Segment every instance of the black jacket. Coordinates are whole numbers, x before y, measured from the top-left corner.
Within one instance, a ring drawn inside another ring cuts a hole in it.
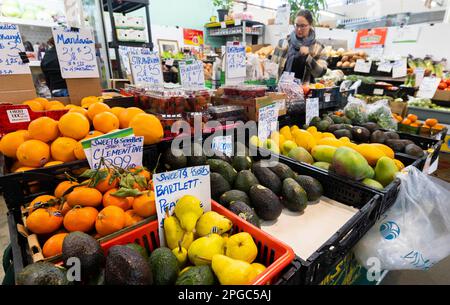
[[[47,85],[51,91],[59,89],[67,89],[67,85],[65,80],[62,77],[58,60],[56,49],[54,46],[46,51],[44,57],[41,62],[41,68],[45,76]]]

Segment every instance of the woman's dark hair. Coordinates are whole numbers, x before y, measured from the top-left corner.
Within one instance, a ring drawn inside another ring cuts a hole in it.
[[[311,11],[307,10],[301,10],[296,14],[296,18],[299,17],[303,17],[307,20],[310,25],[313,25],[314,21],[313,15],[312,15]]]

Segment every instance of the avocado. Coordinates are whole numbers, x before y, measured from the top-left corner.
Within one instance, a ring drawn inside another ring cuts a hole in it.
[[[182,150],[177,148],[172,149],[168,148],[163,155],[163,160],[164,168],[169,171],[170,171],[186,167],[187,165],[187,159]]]
[[[373,143],[378,143],[383,144],[385,143],[387,139],[385,134],[384,132],[380,130],[377,130],[373,132],[370,137],[370,142]]]
[[[87,283],[87,285],[92,285],[96,286],[101,285],[106,285],[105,276],[105,270],[103,267],[98,274],[97,276],[91,278]]]
[[[138,252],[143,258],[147,260],[148,259],[148,255],[147,250],[143,247],[135,243],[130,243],[126,245],[126,246]]]
[[[259,162],[252,165],[252,171],[260,183],[262,185],[272,190],[275,194],[280,195],[281,193],[282,183],[279,177],[267,167],[262,166],[262,163]]]
[[[105,259],[104,252],[101,247],[99,242],[91,236],[82,232],[72,232],[64,238],[62,249],[62,258],[65,266],[70,267],[70,263],[69,259],[74,257],[80,260],[82,278],[87,279],[97,274],[101,268],[105,265]]]
[[[352,120],[345,116],[343,118],[343,123],[349,125],[353,124],[352,123]]]
[[[341,129],[333,132],[336,138],[348,137],[351,141],[353,139],[352,132],[346,129]]]
[[[215,277],[213,271],[209,265],[202,265],[200,266],[193,266],[179,276],[175,283],[175,285],[215,285]]]
[[[379,128],[377,124],[373,122],[369,122],[361,124],[362,127],[364,127],[370,131],[370,133],[372,133]]]
[[[313,162],[313,166],[326,170],[329,170],[331,164],[327,162],[315,162],[314,164]]]
[[[326,132],[328,129],[328,128],[333,124],[331,123],[327,120],[323,120],[318,123],[317,124],[317,130],[322,132]],[[331,118],[330,120],[332,121]],[[333,123],[334,125],[334,122]]]
[[[281,181],[282,181],[287,178],[294,178],[297,176],[296,175],[292,169],[287,165],[279,162],[274,166],[268,168],[277,175]]]
[[[230,185],[233,185],[235,180],[237,176],[237,171],[228,163],[222,160],[214,159],[209,159],[207,162],[210,167],[211,172],[215,172],[220,174],[227,180]]]
[[[276,220],[281,214],[283,207],[280,201],[278,196],[269,189],[263,186],[258,184],[251,187],[249,193],[252,203],[257,215],[262,219],[268,221],[272,220]]]
[[[215,151],[214,154],[209,159],[221,160],[229,164],[231,164],[232,161],[230,157],[221,152]]]
[[[34,263],[27,266],[18,273],[16,277],[16,284],[19,285],[67,285],[70,283],[67,278],[66,271],[65,269],[57,266],[49,262],[43,261],[39,261],[41,262]]]
[[[424,156],[424,151],[418,146],[414,144],[408,144],[405,148],[405,153],[412,156],[417,157],[419,158]]]
[[[345,129],[351,131],[353,127],[353,125],[349,124],[343,124],[342,127],[342,129]]]
[[[387,140],[388,139],[400,139],[400,137],[398,133],[390,131],[385,132],[384,134]]]
[[[242,191],[248,193],[250,189],[253,185],[255,185],[259,184],[259,182],[255,175],[250,171],[248,170],[244,170],[239,172],[237,176],[234,184],[234,188]]]
[[[259,228],[260,226],[260,220],[256,213],[254,209],[249,206],[249,205],[242,201],[232,201],[229,206],[229,210],[240,217],[241,218],[245,220]]]
[[[196,143],[191,146],[191,155],[187,157],[187,165],[191,167],[196,166],[206,165],[207,163],[207,158],[203,151],[201,144],[197,143]]]
[[[283,199],[282,203],[285,207],[291,211],[296,212],[301,212],[306,208],[308,199],[306,191],[292,178],[288,178],[283,181],[282,194]]]
[[[344,129],[344,124],[333,124],[329,126],[328,131],[328,132],[332,133],[337,130]]]
[[[210,173],[210,178],[211,196],[214,200],[218,200],[222,194],[231,190],[231,187],[227,180],[221,175],[218,173]]]
[[[165,247],[161,247],[156,249],[151,253],[149,261],[153,273],[154,283],[156,285],[172,285],[176,282],[178,275],[179,271],[179,267],[177,258],[169,248]]]
[[[367,143],[370,139],[371,134],[369,130],[367,128],[363,127],[353,127],[352,132],[352,136],[354,141],[361,143]]]
[[[138,252],[133,249],[123,245],[117,245],[110,248],[106,259],[105,274],[105,281],[107,285],[151,285],[153,281],[152,271],[148,263]],[[165,270],[169,269],[167,265]]]
[[[392,149],[396,152],[403,152],[405,148],[406,145],[405,144],[402,140],[389,139],[385,141],[385,145],[386,145]]]
[[[330,124],[329,125],[335,124],[335,123],[332,118],[326,115],[324,115],[322,121],[326,121]]]
[[[316,179],[312,177],[304,175],[298,175],[295,179],[296,182],[306,191],[308,199],[308,201],[314,201],[320,198],[323,194],[323,188],[320,182]]]
[[[343,118],[339,116],[335,115],[332,115],[329,117],[333,120],[334,124],[339,124],[343,123]]]
[[[320,117],[313,117],[310,122],[309,125],[310,126],[316,126],[317,128],[318,123],[322,121],[321,120]]]
[[[239,201],[244,202],[249,205],[251,205],[251,203],[250,199],[246,193],[242,191],[238,190],[231,190],[224,193],[220,196],[219,203],[224,206],[224,207],[229,208],[230,203],[234,201]]]
[[[233,168],[238,172],[239,172],[243,170],[248,170],[250,169],[252,165],[252,161],[251,157],[247,156],[235,156],[233,159],[232,164]]]

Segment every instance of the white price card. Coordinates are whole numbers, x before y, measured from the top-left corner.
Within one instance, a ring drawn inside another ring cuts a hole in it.
[[[21,36],[19,30],[19,26],[14,24],[0,23],[0,75],[23,74],[31,74],[30,69],[28,64],[23,62],[19,53],[25,52]]]
[[[193,90],[200,90],[205,88],[205,78],[204,73],[203,62],[198,60],[189,60],[187,61],[182,61],[179,63],[179,67],[180,81],[183,88]]]
[[[66,79],[71,78],[98,78],[99,74],[97,62],[94,37],[91,30],[86,28],[81,28],[77,30],[73,30],[62,27],[54,27],[52,30],[61,71],[62,77]]]
[[[221,27],[222,29],[226,29],[227,25],[226,26],[226,22],[220,22]]]
[[[415,77],[415,83],[416,87],[420,87],[421,84],[423,80],[425,73],[425,69],[420,67],[416,67],[414,71]]]
[[[146,48],[136,48],[128,53],[129,54],[131,69],[134,82],[137,85],[147,86],[156,85],[164,85],[162,69],[160,58],[158,52],[153,52]]]
[[[194,196],[200,200],[204,212],[211,211],[210,167],[207,164],[202,166],[184,168],[168,172],[165,172],[153,175],[153,180],[155,196],[155,201],[158,219],[160,244],[162,246],[166,245],[164,231],[164,220],[166,217],[166,208],[168,211],[169,215],[172,215],[177,202],[181,198],[186,195]]]
[[[31,121],[30,116],[28,109],[9,109],[11,110],[6,110],[8,118],[10,123],[14,124],[15,123],[29,122]]]
[[[440,78],[432,77],[424,77],[421,83],[418,91],[416,96],[421,98],[425,98],[432,99],[434,96],[441,80]]]
[[[267,140],[271,134],[273,132],[278,130],[278,117],[279,111],[277,102],[267,106],[259,108],[258,125],[258,138],[262,141]]]
[[[388,61],[384,61],[386,62],[380,62],[380,65],[379,63],[377,71],[381,72],[390,73],[392,71],[393,65],[393,64]]]
[[[226,136],[217,136],[213,138],[212,145],[212,150],[221,152],[228,156],[232,156],[233,154],[233,145],[232,138],[231,134]]]
[[[384,89],[380,88],[375,88],[373,92],[373,95],[384,95]]]
[[[393,65],[392,72],[392,77],[394,78],[398,78],[405,77],[407,74],[407,63],[406,59],[400,59],[402,60],[395,61]]]
[[[325,93],[324,96],[324,101],[327,103],[331,101],[331,93]]]
[[[306,124],[309,125],[310,121],[311,123],[312,118],[320,116],[319,115],[319,98],[310,98],[306,100]]]
[[[228,79],[241,78],[246,78],[246,55],[245,48],[242,44],[233,42],[228,42],[226,49],[226,74]]]
[[[240,19],[236,19],[234,20],[235,26],[240,26],[242,24],[242,20]]]
[[[167,66],[173,66],[174,64],[174,59],[172,58],[170,58],[166,60],[165,63]]]
[[[366,61],[362,59],[358,59],[355,66],[354,70],[355,72],[364,73],[370,73],[371,68],[372,64],[372,61]]]
[[[91,150],[92,154],[91,157],[92,167],[95,169],[104,168],[111,165],[121,168],[134,168],[142,165],[144,137],[128,136],[127,137],[117,138],[100,138],[91,140]],[[105,159],[103,163],[101,162],[102,158]]]

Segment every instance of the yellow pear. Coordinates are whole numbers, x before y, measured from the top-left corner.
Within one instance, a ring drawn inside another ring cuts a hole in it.
[[[181,227],[188,232],[192,232],[195,228],[197,221],[203,213],[203,209],[202,209],[200,200],[193,196],[189,195],[185,195],[177,201],[174,212],[177,217],[180,221]]]
[[[180,269],[186,264],[187,260],[187,251],[185,248],[181,247],[181,242],[180,242],[178,247],[174,248],[172,251],[172,252],[175,256],[177,258]]]
[[[257,275],[250,263],[244,261],[233,259],[227,256],[218,254],[213,256],[212,261],[212,268],[219,281],[221,285],[249,285]]]
[[[194,240],[194,233],[192,232],[185,232],[185,233],[181,242],[181,246],[186,249],[189,249],[190,246]]]
[[[222,215],[214,211],[210,211],[203,214],[199,219],[196,226],[196,232],[198,236],[202,237],[207,235],[211,233],[215,233],[222,234],[230,230],[233,224],[229,219]],[[215,226],[217,232],[211,232]]]
[[[245,261],[251,264],[255,259],[258,253],[257,247],[252,237],[249,233],[245,232],[240,232],[242,233],[235,234],[228,238],[226,245],[226,255],[231,258],[240,260]]]
[[[188,250],[188,256],[191,263],[197,266],[211,264],[212,257],[217,254],[224,254],[225,248],[225,243],[224,238],[217,234],[211,234],[199,238],[193,241]]]
[[[185,233],[180,224],[179,220],[174,216],[167,216],[164,220],[164,225],[163,223],[166,243],[167,245],[171,250],[177,247],[180,240],[181,241],[182,240]]]

